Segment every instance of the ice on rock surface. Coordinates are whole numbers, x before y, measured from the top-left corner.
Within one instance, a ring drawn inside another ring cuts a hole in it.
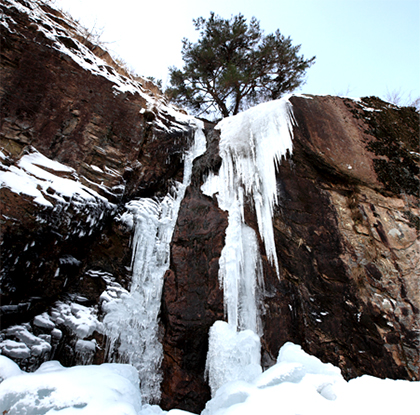
[[[220,284],[223,288],[224,296],[225,313],[228,318],[228,322],[236,328],[245,330],[247,329],[251,330],[255,333],[259,333],[260,326],[257,299],[257,293],[258,285],[262,285],[262,268],[261,259],[259,255],[258,242],[254,231],[242,222],[238,204],[235,204],[229,211],[229,222],[226,232],[225,245],[222,251],[219,263],[219,272]]]
[[[95,340],[84,340],[78,339],[75,346],[75,349],[77,360],[80,364],[85,365],[91,364],[93,361],[96,350],[97,345]]]
[[[264,242],[266,251],[269,259],[275,265],[278,273],[278,263],[275,248],[272,221],[273,208],[277,201],[277,193],[276,170],[283,157],[292,152],[293,124],[292,106],[287,97],[261,104],[235,116],[226,118],[219,122],[215,128],[221,130],[221,137],[219,146],[222,163],[217,177],[211,174],[202,189],[205,194],[212,195],[217,192],[218,201],[221,208],[228,211],[233,203],[239,203],[240,210],[243,214],[243,202],[244,196],[249,196],[253,202],[256,212],[258,222],[259,232]]]
[[[244,215],[244,199],[252,201],[256,213],[259,232],[264,244],[267,255],[279,275],[278,262],[275,247],[272,219],[274,206],[277,202],[277,190],[276,169],[282,158],[292,151],[292,137],[293,117],[290,102],[285,98],[259,105],[233,117],[225,118],[215,128],[221,131],[219,147],[222,163],[217,175],[211,172],[202,187],[203,193],[210,196],[217,194],[219,207],[228,212],[228,226],[226,230],[225,245],[222,251],[219,263],[219,274],[220,284],[223,289],[225,312],[229,324],[226,328],[218,322],[211,329],[209,335],[209,350],[207,360],[207,370],[213,395],[224,382],[242,379],[247,380],[248,363],[242,350],[251,350],[253,368],[259,367],[260,340],[259,307],[260,299],[258,293],[263,283],[262,265],[257,237],[253,229],[245,224]],[[256,337],[243,335],[248,331]],[[220,335],[223,329],[226,335]]]
[[[207,357],[206,368],[209,378],[209,383],[213,396],[222,385],[232,381],[240,380],[250,382],[262,372],[260,364],[261,357],[260,352],[261,347],[259,336],[250,330],[245,330],[238,332],[234,326],[222,321],[216,321],[210,329],[209,336],[209,351]]]
[[[169,267],[170,251],[170,244],[180,205],[191,179],[193,160],[204,152],[206,148],[206,139],[202,130],[202,124],[195,120],[195,138],[193,146],[184,156],[184,172],[183,183],[178,183],[173,191],[174,195],[169,194],[160,200],[145,198],[129,202],[126,206],[127,211],[121,216],[121,221],[135,230],[132,241],[132,279],[129,293],[122,293],[119,298],[109,299],[103,306],[105,311],[104,324],[109,343],[109,357],[116,361],[128,362],[137,368],[140,376],[140,386],[144,402],[150,403],[159,400],[160,394],[160,383],[162,379],[159,369],[162,359],[162,346],[159,340],[158,323],[164,274]]]
[[[206,367],[210,387],[213,395],[224,383],[235,380],[248,380],[261,372],[260,359],[260,351],[261,347],[259,335],[259,317],[256,291],[258,282],[263,274],[256,236],[254,231],[242,222],[238,204],[229,210],[229,221],[226,233],[226,239],[219,263],[219,277],[224,293],[224,301],[228,322],[216,321],[209,331],[209,348],[207,356]]]

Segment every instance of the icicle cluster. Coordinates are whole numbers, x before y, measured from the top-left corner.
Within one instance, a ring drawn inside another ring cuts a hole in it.
[[[259,232],[264,242],[267,255],[278,271],[278,262],[275,247],[272,221],[273,209],[277,201],[276,170],[283,156],[292,151],[292,131],[293,123],[292,106],[286,97],[282,99],[265,103],[232,117],[226,118],[215,127],[221,130],[220,154],[223,161],[218,176],[210,175],[202,189],[205,194],[212,195],[217,192],[219,205],[222,209],[229,211],[233,203],[238,203],[243,216],[244,195],[249,196],[253,202],[256,212],[258,222]]]
[[[215,127],[221,130],[220,151],[222,162],[218,175],[210,174],[202,188],[203,193],[211,196],[216,194],[220,208],[228,211],[229,219],[224,247],[220,259],[219,279],[224,291],[224,301],[228,324],[219,321],[210,330],[209,350],[207,360],[207,370],[213,395],[225,381],[244,379],[244,373],[251,367],[259,367],[260,361],[259,324],[257,289],[262,282],[262,268],[257,239],[254,231],[244,222],[244,199],[251,200],[254,206],[257,218],[259,232],[264,243],[267,256],[280,275],[275,247],[272,219],[274,206],[277,202],[276,170],[283,156],[292,151],[292,134],[293,118],[290,104],[287,98],[262,104],[236,116],[224,119]]]
[[[127,212],[121,217],[122,221],[134,228],[134,232],[132,244],[132,281],[130,292],[113,301],[108,302],[105,307],[104,327],[109,340],[109,354],[111,359],[130,363],[138,369],[142,396],[144,402],[155,402],[160,400],[160,383],[162,379],[159,371],[162,358],[162,346],[159,341],[158,330],[158,316],[160,308],[164,273],[169,268],[170,250],[170,244],[180,205],[191,178],[193,160],[204,152],[206,147],[206,140],[202,129],[197,126],[193,148],[185,155],[183,184],[178,183],[174,191],[175,196],[168,195],[160,201],[145,198],[127,203]]]

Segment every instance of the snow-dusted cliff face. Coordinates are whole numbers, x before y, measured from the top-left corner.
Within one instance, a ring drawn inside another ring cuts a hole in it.
[[[115,304],[130,292],[141,297],[140,305],[149,317],[136,325],[148,326],[148,332],[139,335],[144,343],[153,344],[147,333],[157,336],[162,279],[169,262],[169,245],[177,217],[176,213],[190,179],[193,159],[205,150],[205,139],[201,122],[174,108],[146,82],[140,82],[123,75],[121,70],[106,53],[83,37],[83,32],[71,19],[42,3],[8,0],[1,3],[2,107],[0,170],[2,213],[2,333],[0,348],[3,353],[18,360],[22,368],[33,371],[42,361],[56,358],[67,364],[84,363],[106,359],[137,360],[125,351],[130,345],[114,346],[132,320],[134,330],[136,319],[123,318],[115,329]],[[105,332],[110,343],[107,356],[102,352]],[[153,365],[157,379],[161,357]],[[145,244],[150,245],[147,254],[140,257]],[[158,399],[159,382],[153,385]],[[153,247],[157,242],[161,245],[157,251]],[[146,375],[139,379],[146,384]],[[157,283],[152,277],[159,274]]]
[[[1,0],[1,126],[0,131],[1,273],[1,354],[13,358],[23,370],[35,371],[43,361],[58,360],[65,366],[107,362],[128,362],[136,366],[144,402],[160,401],[163,408],[182,408],[198,413],[214,393],[205,413],[214,413],[218,406],[259,393],[260,386],[275,387],[278,376],[295,376],[279,363],[267,374],[261,372],[275,364],[281,346],[291,341],[318,357],[339,367],[346,379],[366,373],[381,377],[419,379],[419,283],[418,196],[419,180],[418,115],[413,109],[395,107],[374,98],[355,100],[332,97],[294,96],[265,104],[214,125],[194,119],[171,106],[150,84],[127,78],[104,51],[85,40],[76,24],[50,7],[23,0]],[[229,381],[258,382],[241,388],[217,394],[220,386]],[[39,374],[51,367],[64,376],[65,371],[56,364],[46,365]],[[317,386],[318,394],[331,397],[332,391]],[[138,379],[124,369],[132,384]],[[112,373],[113,366],[97,370]]]

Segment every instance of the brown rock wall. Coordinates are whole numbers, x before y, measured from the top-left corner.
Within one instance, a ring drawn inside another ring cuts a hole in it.
[[[171,248],[171,265],[165,276],[162,304],[162,316],[164,355],[162,367],[164,378],[162,386],[162,406],[166,408],[176,407],[195,412],[204,407],[206,401],[210,399],[210,390],[205,377],[205,365],[208,347],[208,331],[214,321],[223,319],[223,294],[219,287],[218,274],[218,262],[224,243],[225,230],[227,226],[227,213],[220,210],[217,205],[217,201],[202,194],[200,187],[202,174],[219,164],[217,143],[218,135],[211,131],[207,131],[208,152],[194,162],[194,175],[191,186],[188,188],[181,206]]]
[[[263,366],[268,367],[275,361],[279,348],[287,341],[298,343],[308,352],[341,368],[344,376],[350,378],[364,374],[390,378],[419,379],[419,251],[417,198],[404,192],[392,193],[375,170],[378,155],[370,149],[369,142],[380,140],[369,132],[369,125],[362,115],[385,115],[368,107],[368,102],[358,102],[332,97],[293,98],[292,102],[297,125],[294,130],[294,148],[292,158],[283,161],[278,172],[279,204],[275,209],[274,224],[276,247],[280,265],[280,280],[267,260],[262,242],[260,246],[264,264],[263,321]],[[218,290],[217,260],[223,247],[223,233],[226,226],[221,220],[225,213],[212,201],[212,216],[205,214],[190,201],[193,194],[204,201],[205,197],[191,187],[182,205],[172,247],[171,268],[165,281],[164,310],[166,330],[165,344],[164,385],[169,385],[172,375],[176,373],[175,389],[164,388],[164,404],[197,411],[206,402],[195,399],[195,407],[182,398],[190,385],[202,391],[206,382],[202,377],[207,339],[206,335],[190,337],[199,320],[207,329],[222,313],[206,314],[202,309],[213,304],[214,295],[221,303],[222,297]],[[212,261],[216,261],[214,271],[207,273],[211,260],[202,268],[196,256],[208,248],[208,229],[214,232]],[[211,149],[196,164],[196,175],[204,159],[208,163],[207,170],[217,170],[219,165],[216,142],[211,140]],[[192,377],[188,363],[181,358],[192,347],[201,352],[202,360],[192,360],[199,376]],[[247,206],[245,214],[247,224],[258,230],[253,206]],[[177,335],[169,340],[168,335],[172,330],[170,321],[181,317],[180,309],[183,316],[178,322]],[[196,282],[202,278],[203,272],[206,277],[206,291],[195,290]],[[416,128],[401,116],[401,130]],[[178,358],[170,358],[175,348]],[[175,345],[168,348],[168,343],[175,340]],[[202,226],[207,227],[204,239]],[[217,137],[217,131],[210,136]]]
[[[61,201],[53,197],[55,190],[50,188],[42,195],[53,205],[48,207],[37,204],[31,196],[15,193],[5,186],[0,189],[1,227],[2,306],[9,306],[1,319],[2,329],[12,324],[28,321],[35,315],[44,311],[58,299],[71,293],[82,294],[90,304],[97,303],[105,285],[103,279],[94,280],[85,274],[91,268],[109,273],[126,289],[129,285],[129,271],[131,255],[130,232],[115,219],[123,209],[126,202],[137,196],[164,196],[175,180],[182,178],[183,166],[182,153],[192,138],[191,127],[177,121],[158,106],[166,105],[158,95],[151,100],[146,97],[151,93],[137,83],[137,89],[143,93],[116,91],[117,82],[135,82],[117,77],[114,62],[102,63],[101,70],[115,77],[107,77],[86,69],[69,56],[70,52],[91,62],[97,58],[82,51],[81,36],[75,36],[77,25],[48,6],[42,6],[43,18],[36,17],[30,10],[35,4],[21,0],[22,12],[5,0],[0,7],[7,25],[0,25],[1,120],[0,131],[0,147],[5,157],[1,169],[17,168],[23,156],[37,150],[47,157],[74,169],[71,173],[50,171],[57,176],[78,181],[105,199],[95,196],[95,200],[85,204],[76,198],[66,197]],[[56,40],[69,49],[67,53],[61,52],[54,41],[42,32],[50,29],[50,34],[60,32]],[[66,257],[76,258],[75,265],[61,266]],[[85,45],[103,56],[102,52],[85,39]],[[30,304],[17,312],[11,312],[21,303]],[[150,107],[150,102],[155,102],[155,107]]]

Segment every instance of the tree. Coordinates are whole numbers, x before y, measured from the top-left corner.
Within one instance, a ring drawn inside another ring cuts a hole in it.
[[[389,91],[387,88],[387,93],[384,98],[386,101],[398,106],[408,106],[416,108],[417,112],[419,112],[420,110],[420,97],[413,99],[411,91],[408,95],[405,95],[401,90],[401,88],[397,89],[392,90],[394,91]]]
[[[305,60],[303,56],[297,56],[301,45],[293,46],[290,37],[285,38],[278,29],[274,34],[264,36],[258,21],[253,17],[248,24],[242,14],[224,20],[212,12],[208,20],[201,17],[193,21],[196,30],[200,32],[200,37],[196,44],[183,38],[182,56],[184,63],[183,69],[169,67],[171,87],[165,91],[179,104],[191,109],[197,114],[209,114],[215,111],[225,117],[233,115],[258,103],[279,98],[283,94],[291,92],[303,83],[306,70],[314,63],[315,57]]]

